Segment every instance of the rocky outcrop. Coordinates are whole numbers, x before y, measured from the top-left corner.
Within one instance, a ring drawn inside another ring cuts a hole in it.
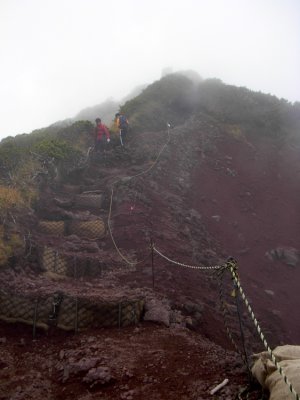
[[[296,249],[291,247],[278,247],[274,249],[273,249],[266,253],[266,256],[273,261],[279,260],[287,265],[295,267],[299,264],[300,256],[299,250]]]

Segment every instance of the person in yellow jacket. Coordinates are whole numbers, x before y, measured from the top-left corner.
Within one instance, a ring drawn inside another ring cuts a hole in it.
[[[116,124],[119,130],[121,146],[124,146],[127,140],[127,136],[128,132],[129,124],[127,117],[123,114],[121,113],[117,113],[116,115],[115,113],[116,120]]]

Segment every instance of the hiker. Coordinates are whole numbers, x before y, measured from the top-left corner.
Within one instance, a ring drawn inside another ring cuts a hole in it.
[[[124,115],[121,113],[117,113],[116,115],[115,113],[117,127],[118,127],[120,135],[120,141],[122,146],[124,146],[124,145],[127,140],[127,136],[129,124],[128,120],[125,115]]]
[[[103,153],[105,148],[106,144],[110,142],[110,136],[109,131],[105,124],[102,123],[100,118],[98,118],[94,121],[96,122],[95,133],[95,151],[98,153]]]

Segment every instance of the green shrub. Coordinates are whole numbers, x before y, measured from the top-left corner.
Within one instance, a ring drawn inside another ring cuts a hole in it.
[[[4,232],[4,228],[1,224],[0,227],[0,267],[6,266],[8,263],[10,258],[14,256],[19,254],[20,252],[24,253],[24,243],[22,239],[18,233],[9,233],[5,238]]]
[[[252,91],[246,88],[223,84],[220,80],[213,79],[200,82],[197,95],[197,110],[202,113],[207,113],[223,123],[241,125],[248,135],[265,135],[277,137],[286,134],[287,130],[292,128],[292,120],[289,115],[292,108],[290,104],[285,100],[271,95]]]
[[[0,167],[8,170],[12,170],[14,169],[19,165],[26,155],[26,153],[25,149],[16,145],[15,141],[7,141],[0,145]]]
[[[10,209],[24,205],[22,197],[18,189],[14,188],[11,188],[0,185],[0,217],[3,217]]]
[[[33,151],[39,155],[48,159],[52,158],[57,161],[67,160],[71,158],[77,154],[77,150],[74,149],[70,144],[63,140],[57,139],[44,139],[33,146]]]

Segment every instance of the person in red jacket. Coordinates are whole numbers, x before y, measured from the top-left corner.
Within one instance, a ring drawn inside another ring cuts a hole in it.
[[[103,153],[104,149],[105,149],[106,143],[110,143],[110,134],[108,129],[105,124],[102,123],[100,118],[98,118],[94,121],[96,122],[95,133],[95,151],[98,153]]]

